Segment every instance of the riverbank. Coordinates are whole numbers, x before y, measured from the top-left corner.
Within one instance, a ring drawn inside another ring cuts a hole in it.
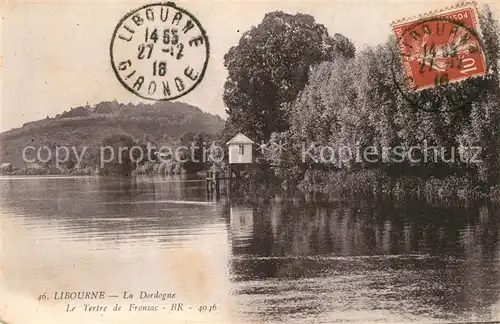
[[[31,175],[35,176],[40,175],[40,176],[49,175],[73,175],[77,176],[86,175],[99,175],[95,168],[89,167],[78,169],[70,169],[51,167],[28,167],[26,168],[13,169],[9,171],[0,170],[0,175],[11,176],[22,176]]]
[[[390,176],[380,170],[336,171],[305,171],[302,179],[296,187],[285,189],[290,193],[294,193],[297,189],[305,195],[316,195],[328,197],[365,197],[402,199],[413,198],[429,201],[442,200],[467,200],[488,199],[494,201],[500,201],[500,185],[489,187],[481,182],[466,176],[448,176],[440,178],[432,177],[425,178],[408,175]],[[265,172],[258,172],[258,174],[244,174],[237,183],[233,183],[233,191],[247,197],[258,199],[267,196],[272,196],[279,188],[279,181]],[[29,165],[27,168],[19,169],[0,170],[0,175],[15,176],[59,175],[68,176],[113,176],[114,174],[97,167],[90,167],[70,169]],[[143,175],[147,176],[196,174],[202,178],[206,177],[206,172],[203,170],[195,172],[188,169],[184,163],[170,161],[161,163],[151,163],[147,162],[135,168],[129,175]]]
[[[198,172],[198,169],[193,170],[187,163],[172,161],[167,161],[160,163],[152,163],[147,161],[143,164],[139,165],[134,168],[112,168],[107,165],[101,169],[99,166],[88,166],[80,168],[67,168],[51,166],[43,166],[39,164],[31,164],[24,168],[16,168],[8,163],[4,163],[5,167],[0,168],[0,175],[6,175],[10,176],[21,175],[177,175]]]
[[[451,175],[440,178],[431,176],[425,178],[408,175],[391,176],[379,170],[360,170],[351,172],[345,171],[332,172],[318,171],[309,171],[305,172],[303,180],[298,184],[298,188],[305,193],[317,193],[327,195],[350,196],[365,196],[403,198],[410,197],[427,200],[441,199],[446,200],[462,200],[487,199],[500,201],[500,185],[490,187],[479,181],[466,176],[457,176]]]

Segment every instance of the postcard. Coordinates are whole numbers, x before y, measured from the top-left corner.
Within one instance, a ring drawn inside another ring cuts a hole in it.
[[[500,323],[500,1],[369,1],[143,1],[30,1],[6,0],[2,2],[0,158],[0,324],[8,324],[341,323]]]

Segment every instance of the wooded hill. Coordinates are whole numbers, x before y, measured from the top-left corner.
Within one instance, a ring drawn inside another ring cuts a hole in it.
[[[215,135],[224,125],[224,120],[218,116],[207,113],[194,106],[179,102],[159,102],[152,104],[124,104],[113,101],[111,102],[102,102],[93,107],[87,106],[75,107],[52,118],[26,123],[21,127],[0,134],[0,161],[4,163],[12,163],[17,168],[27,167],[22,158],[22,151],[24,147],[29,146],[40,147],[44,145],[53,149],[58,146],[63,146],[81,148],[85,146],[91,148],[101,145],[105,139],[115,135],[126,135],[141,143],[150,143],[160,145],[174,144],[183,142],[183,137],[191,137],[195,134],[202,134],[206,137]]]

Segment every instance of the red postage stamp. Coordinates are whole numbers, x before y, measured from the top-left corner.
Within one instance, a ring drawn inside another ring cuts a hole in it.
[[[486,71],[486,62],[480,38],[480,32],[477,13],[474,4],[463,4],[434,13],[412,19],[406,19],[392,24],[401,55],[405,77],[410,89],[416,91],[444,84],[460,81],[471,77],[484,75]]]

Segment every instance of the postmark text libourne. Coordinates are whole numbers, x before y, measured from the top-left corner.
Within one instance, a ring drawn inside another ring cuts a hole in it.
[[[111,64],[118,79],[125,88],[142,98],[154,100],[170,100],[178,98],[192,91],[202,81],[209,59],[209,44],[207,35],[200,23],[192,14],[172,3],[149,4],[131,12],[124,16],[118,24],[113,34],[110,46]]]

